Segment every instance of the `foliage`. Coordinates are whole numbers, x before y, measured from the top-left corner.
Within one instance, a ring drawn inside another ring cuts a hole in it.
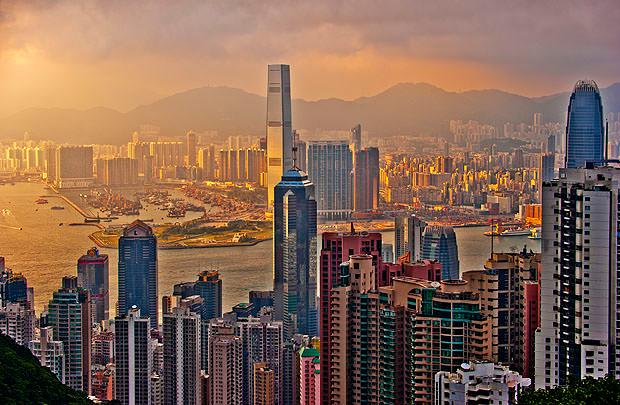
[[[596,379],[589,377],[581,380],[575,379],[568,385],[545,390],[535,390],[524,392],[520,395],[518,405],[551,405],[556,404],[569,405],[586,404],[591,405],[620,403],[620,380],[616,380],[613,376],[608,376],[604,378]]]
[[[62,384],[48,368],[42,366],[26,347],[17,345],[11,338],[0,334],[0,403],[17,405],[26,404],[44,404],[48,405],[57,404],[70,404],[75,405],[92,404],[82,392],[78,392]]]

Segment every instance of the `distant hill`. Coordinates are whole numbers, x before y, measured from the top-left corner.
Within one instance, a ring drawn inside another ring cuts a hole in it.
[[[18,345],[9,337],[0,334],[0,403],[17,405],[24,404],[62,404],[79,405],[94,404],[85,395],[62,384],[48,368],[42,367],[38,361],[27,348]]]
[[[293,101],[293,126],[298,129],[315,130],[345,130],[360,122],[370,136],[380,137],[398,134],[412,134],[446,136],[449,119],[475,120],[500,126],[507,122],[531,122],[533,113],[542,111],[545,121],[565,121],[569,92],[536,98],[530,98],[497,90],[480,90],[457,93],[449,92],[428,84],[401,83],[373,96],[360,98],[350,101],[335,99],[308,101],[297,99]],[[265,97],[228,87],[203,87],[176,94],[123,113],[102,107],[85,110],[50,108],[31,108],[0,120],[0,138],[19,138],[27,131],[35,139],[50,139],[61,142],[82,143],[107,143],[120,144],[128,141],[132,132],[142,124],[152,124],[160,127],[163,135],[180,136],[190,129],[199,132],[216,129],[221,136],[236,135],[263,135],[266,110]],[[620,82],[602,89],[605,112],[620,112]]]

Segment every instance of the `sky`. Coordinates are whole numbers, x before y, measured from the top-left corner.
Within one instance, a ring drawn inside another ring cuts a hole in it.
[[[257,94],[265,93],[267,63],[290,63],[293,97],[311,100],[332,97],[349,99],[376,94],[399,82],[427,82],[451,91],[496,88],[532,97],[570,90],[577,79],[593,78],[603,87],[620,80],[620,7],[617,0],[571,1],[520,1],[314,0],[310,1],[176,0],[127,1],[119,0],[0,0],[0,117],[31,107],[89,108],[103,106],[123,111],[193,87],[224,85],[241,88]]]

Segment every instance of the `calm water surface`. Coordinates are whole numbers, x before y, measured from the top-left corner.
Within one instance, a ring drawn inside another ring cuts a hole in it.
[[[34,200],[51,193],[38,183],[17,183],[13,186],[9,185],[0,186],[0,256],[5,256],[8,266],[26,275],[29,283],[35,290],[35,304],[37,311],[41,311],[59,286],[62,276],[76,274],[77,259],[94,243],[87,236],[96,229],[90,226],[69,226],[68,223],[81,223],[84,219],[58,197],[48,197],[49,204],[37,205]],[[159,250],[159,296],[170,294],[173,284],[195,279],[195,275],[203,269],[219,268],[223,281],[223,304],[225,312],[238,302],[247,302],[248,291],[272,288],[272,271],[271,267],[272,243],[268,241],[248,247]],[[484,228],[461,228],[456,230],[459,250],[461,270],[479,269],[490,251],[490,239],[483,235]],[[523,237],[495,239],[495,251],[521,250],[524,245],[535,251],[540,251],[540,243]],[[115,249],[102,249],[110,258],[110,306],[114,309],[117,298],[117,253]],[[386,243],[393,243],[393,233],[389,232],[383,234]],[[65,205],[65,210],[50,210],[53,205]]]

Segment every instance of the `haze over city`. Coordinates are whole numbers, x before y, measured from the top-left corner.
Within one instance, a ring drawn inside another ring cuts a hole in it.
[[[392,0],[240,1],[0,0],[0,403],[146,405],[388,405],[523,405],[620,403],[620,9],[616,1],[434,1]]]
[[[311,100],[333,97],[347,99],[373,95],[399,82],[426,82],[451,91],[494,88],[529,96],[540,96],[567,91],[577,77],[592,77],[603,87],[616,82],[620,55],[617,51],[620,28],[617,23],[620,12],[615,1],[577,2],[554,1],[540,2],[446,1],[422,2],[400,1],[284,1],[280,2],[156,1],[22,1],[0,0],[0,118],[30,107],[56,107],[85,109],[102,106],[124,111],[174,93],[202,86],[226,85],[262,95],[266,76],[257,73],[268,63],[285,62],[295,67],[293,97]]]

